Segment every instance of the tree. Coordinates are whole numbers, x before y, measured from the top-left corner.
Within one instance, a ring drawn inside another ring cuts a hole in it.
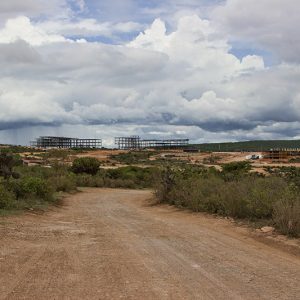
[[[7,180],[11,177],[15,178],[19,178],[19,174],[13,171],[13,168],[18,164],[18,160],[10,153],[9,153],[2,151],[0,153],[0,176],[3,176],[5,180]]]
[[[76,174],[85,173],[93,175],[96,175],[98,171],[100,166],[100,162],[95,158],[91,157],[82,157],[74,160],[71,170]]]

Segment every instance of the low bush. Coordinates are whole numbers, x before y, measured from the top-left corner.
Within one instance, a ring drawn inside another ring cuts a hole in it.
[[[246,173],[251,170],[251,164],[247,161],[242,161],[238,162],[232,162],[227,164],[223,164],[222,167],[223,174],[224,173],[238,173],[238,174],[242,173]]]
[[[24,199],[34,198],[41,199],[46,201],[50,201],[53,200],[53,195],[54,191],[53,187],[50,186],[45,179],[40,178],[36,177],[24,177],[19,180],[14,180],[16,181],[11,182],[10,187],[11,191],[15,194],[17,199]]]
[[[300,168],[298,167],[285,166],[283,167],[265,167],[265,170],[270,174],[273,176],[275,176],[283,178],[288,182],[297,188],[299,191],[300,193]]]
[[[60,176],[52,177],[47,180],[47,183],[57,192],[68,192],[75,191],[76,189],[76,178],[70,175],[66,175],[64,176]]]
[[[130,152],[118,154],[116,155],[111,155],[111,157],[110,158],[115,160],[121,163],[130,165],[134,164],[149,163],[149,158],[154,155],[160,153],[157,151],[130,151]]]
[[[274,203],[282,197],[282,194],[286,193],[287,186],[283,181],[277,178],[249,178],[236,182],[227,182],[215,176],[210,176],[207,178],[193,179],[176,179],[171,188],[167,191],[168,184],[158,190],[158,195],[167,194],[167,202],[180,206],[187,207],[195,211],[203,211],[220,214],[233,217],[242,218],[271,218]],[[163,199],[160,195],[160,201]]]
[[[102,176],[108,178],[112,180],[123,180],[128,182],[132,182],[137,187],[143,188],[150,187],[153,185],[153,178],[156,171],[157,173],[157,168],[144,168],[133,166],[129,166],[127,167],[123,167],[116,169],[109,169],[102,173]]]
[[[97,174],[93,176],[89,174],[77,174],[75,178],[77,186],[86,187],[99,187],[122,188],[142,188],[153,187],[153,181],[154,175],[157,171],[157,168],[143,168],[131,166],[115,169],[101,169]]]
[[[90,157],[82,157],[74,160],[71,170],[76,174],[80,174],[84,173],[92,175],[96,175],[99,170],[100,164],[100,163],[96,158]]]
[[[4,186],[0,184],[0,209],[12,209],[15,207],[16,201],[15,195],[10,191],[7,190]]]
[[[105,182],[105,186],[111,188],[126,188],[130,189],[139,188],[133,180],[125,179],[112,179],[106,178],[104,182]]]
[[[21,176],[22,177],[36,177],[46,179],[57,176],[57,174],[54,168],[47,168],[43,167],[36,165],[38,166],[29,166],[31,167],[25,166],[20,166],[16,168],[16,170]]]
[[[89,174],[77,174],[75,178],[76,185],[79,187],[103,187],[105,186],[104,179],[100,176],[93,176]]]
[[[0,181],[1,192],[0,193],[0,209],[11,210],[31,208],[42,208],[46,207],[48,203],[56,200],[55,192],[63,191],[65,192],[69,192],[76,189],[75,175],[71,173],[66,166],[55,164],[51,168],[47,168],[39,166],[28,167],[14,163],[9,159],[9,174],[18,173],[20,176],[3,176],[4,180]],[[10,155],[6,156],[6,157],[10,158]]]
[[[294,195],[290,195],[290,197],[283,198],[275,204],[274,209],[273,215],[273,219],[278,230],[284,234],[293,236],[297,237],[300,236],[300,197],[294,197]]]
[[[252,220],[273,220],[275,225],[281,232],[295,236],[300,234],[300,203],[297,189],[286,180],[277,176],[261,177],[254,174],[248,174],[244,169],[239,176],[232,167],[227,168],[220,173],[211,170],[195,169],[188,167],[184,169],[173,169],[169,167],[162,171],[155,185],[155,190],[158,201],[190,209],[199,213],[199,211],[213,213],[236,218],[246,218]],[[234,179],[228,180],[227,174],[234,174]]]

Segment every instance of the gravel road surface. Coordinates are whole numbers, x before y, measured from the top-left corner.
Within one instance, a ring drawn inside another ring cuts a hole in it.
[[[179,210],[166,206],[154,206],[150,204],[151,192],[147,191],[100,189],[85,189],[80,193],[66,198],[62,207],[54,208],[41,215],[32,213],[0,219],[0,299],[181,299],[300,299],[300,260],[298,256],[255,239],[246,229],[239,228],[229,221],[209,216]]]

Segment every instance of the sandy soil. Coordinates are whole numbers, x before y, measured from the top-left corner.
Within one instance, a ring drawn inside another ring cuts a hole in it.
[[[75,156],[80,157],[92,157],[96,158],[101,161],[104,161],[109,160],[111,155],[116,155],[124,153],[126,153],[129,151],[121,150],[96,150],[94,151],[90,151],[83,153],[78,154]]]
[[[152,197],[150,191],[141,191],[98,189],[85,189],[83,192],[67,198],[63,207],[54,209],[42,215],[29,214],[0,219],[0,299],[236,299],[299,299],[300,291],[299,281],[300,275],[300,261],[298,256],[274,247],[253,238],[248,230],[236,226],[228,220],[181,211],[167,206],[151,206],[148,199]]]

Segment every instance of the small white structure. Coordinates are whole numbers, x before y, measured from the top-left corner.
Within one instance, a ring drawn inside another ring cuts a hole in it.
[[[252,154],[245,157],[247,158],[245,159],[250,160],[256,160],[264,158],[263,157],[263,155],[261,154]]]

